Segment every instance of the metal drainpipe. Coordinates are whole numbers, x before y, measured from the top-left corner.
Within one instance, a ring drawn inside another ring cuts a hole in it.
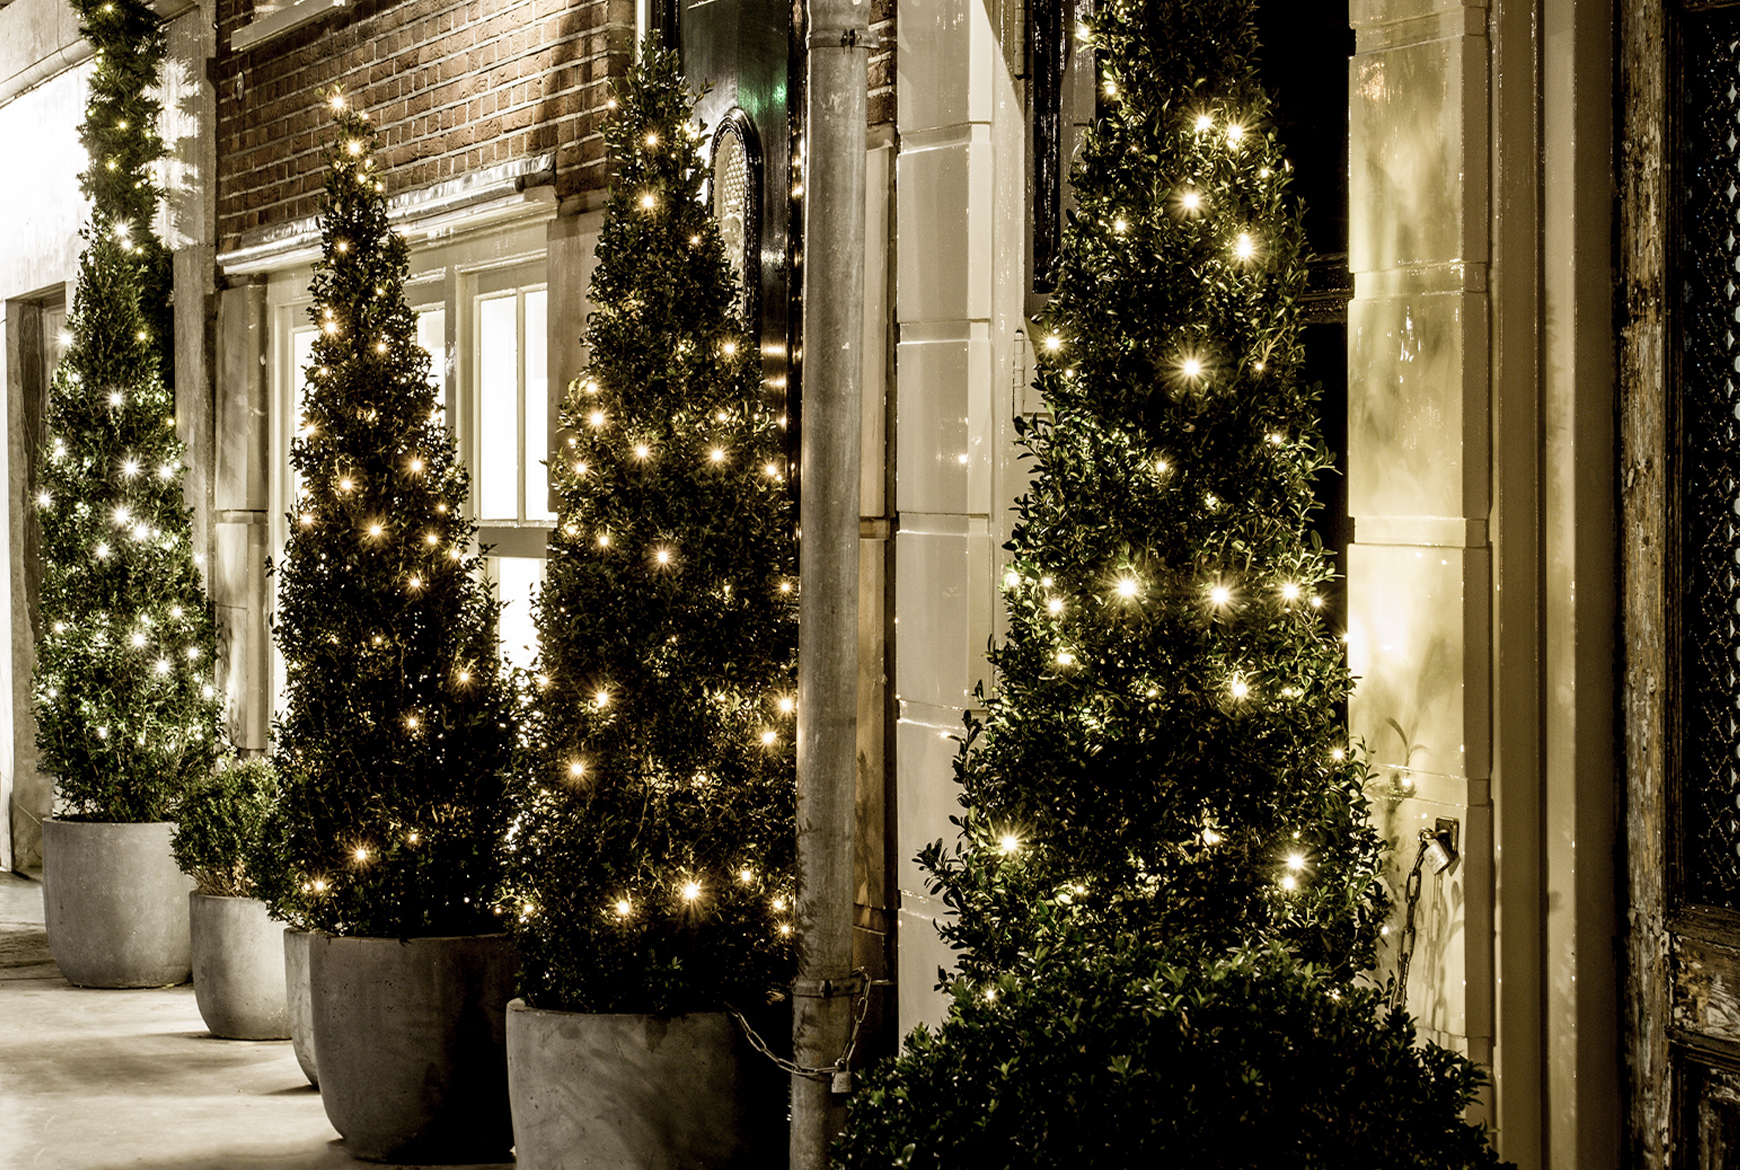
[[[867,0],[809,0],[806,172],[804,182],[803,410],[800,455],[800,590],[797,737],[797,858],[798,974],[794,985],[793,1058],[804,1068],[825,1068],[841,1060],[849,1043],[854,1002],[853,943],[862,362],[865,237],[868,23]],[[847,1086],[793,1075],[790,1170],[825,1170],[830,1143],[843,1122]]]

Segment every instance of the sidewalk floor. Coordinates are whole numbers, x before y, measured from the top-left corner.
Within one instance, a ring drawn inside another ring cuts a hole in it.
[[[92,990],[72,987],[56,970],[46,944],[40,883],[17,875],[0,874],[0,1170],[319,1170],[372,1165],[350,1157],[325,1115],[318,1092],[306,1083],[288,1043],[220,1040],[211,1037],[201,1021],[190,985],[154,990]]]

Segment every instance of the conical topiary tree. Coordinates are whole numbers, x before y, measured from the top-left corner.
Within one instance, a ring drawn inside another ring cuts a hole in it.
[[[1312,478],[1330,462],[1319,438],[1313,390],[1298,385],[1302,229],[1257,73],[1252,0],[1110,0],[1093,19],[1102,103],[1071,176],[1078,204],[1065,229],[1055,292],[1040,324],[1039,384],[1052,416],[1023,428],[1037,471],[1013,532],[1004,591],[1010,634],[991,654],[999,690],[969,727],[956,767],[963,785],[960,845],[924,851],[935,885],[958,914],[942,932],[961,951],[947,1021],[909,1037],[904,1054],[867,1077],[837,1155],[852,1170],[989,1165],[1018,1167],[1485,1166],[1497,1161],[1481,1129],[1461,1120],[1483,1077],[1464,1057],[1415,1042],[1411,1023],[1352,977],[1370,967],[1387,898],[1378,879],[1381,843],[1367,821],[1363,762],[1347,745],[1337,710],[1352,682],[1317,600],[1332,571],[1309,531]]]
[[[499,667],[494,592],[483,578],[466,507],[469,479],[446,429],[405,294],[409,248],[389,227],[372,126],[334,93],[335,128],[321,204],[322,252],[312,283],[311,318],[318,327],[291,462],[300,482],[279,577],[274,632],[288,669],[286,703],[276,731],[275,761],[283,785],[271,841],[279,863],[261,876],[277,916],[339,934],[406,937],[491,931],[506,811],[504,791],[511,713]]]
[[[551,470],[560,512],[535,613],[541,648],[520,776],[523,797],[509,859],[526,998],[536,1007],[583,1011],[676,1013],[758,1005],[789,982],[795,786],[795,541],[786,493],[778,406],[761,385],[754,345],[733,313],[734,286],[716,225],[698,198],[702,178],[692,100],[681,86],[674,55],[649,44],[623,84],[605,135],[616,169],[591,288],[590,367],[569,389],[561,420],[572,437]]]
[[[1312,478],[1330,462],[1319,436],[1314,389],[1299,385],[1298,297],[1303,287],[1302,229],[1257,69],[1249,4],[1222,0],[1122,0],[1096,21],[1103,112],[1087,133],[1072,179],[1077,205],[1065,230],[1055,292],[1038,327],[1038,383],[1052,416],[1022,428],[1037,473],[1014,528],[1003,587],[1010,634],[991,654],[997,686],[961,753],[963,851],[929,850],[927,860],[959,919],[945,930],[973,978],[1008,970],[1031,943],[1031,915],[1061,913],[1081,930],[1189,941],[1205,953],[1272,938],[1345,975],[1370,964],[1385,901],[1377,876],[1380,842],[1366,822],[1363,762],[1348,750],[1338,711],[1351,686],[1339,640],[1322,619],[1321,590],[1333,572],[1309,529]]]
[[[185,785],[209,770],[219,745],[219,705],[211,681],[216,639],[182,491],[183,447],[174,433],[174,397],[161,372],[170,347],[166,252],[150,230],[158,194],[149,169],[164,152],[155,127],[160,107],[148,96],[164,57],[163,31],[156,15],[135,0],[82,0],[74,5],[97,55],[82,138],[92,163],[80,181],[93,206],[68,323],[69,342],[52,382],[46,412],[48,438],[35,489],[43,568],[35,689],[38,744],[44,769],[55,774],[62,817],[138,823],[168,820]]]

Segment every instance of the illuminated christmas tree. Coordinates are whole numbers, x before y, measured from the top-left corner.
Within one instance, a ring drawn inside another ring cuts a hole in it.
[[[166,252],[150,230],[159,195],[150,168],[165,152],[155,129],[160,106],[148,96],[165,54],[161,21],[136,0],[75,3],[97,57],[81,139],[92,162],[80,182],[93,207],[67,327],[70,339],[52,381],[46,412],[48,440],[35,487],[43,566],[35,693],[41,766],[57,776],[61,816],[74,819],[147,822],[170,819],[182,789],[209,770],[219,745],[219,706],[211,681],[216,639],[182,491],[183,448],[174,431],[174,399],[162,372],[170,350]]]
[[[649,45],[619,90],[605,135],[616,169],[591,286],[590,367],[569,388],[561,423],[571,437],[551,471],[560,513],[535,614],[540,642],[535,695],[527,726],[521,815],[510,846],[511,890],[524,966],[523,991],[533,1006],[566,1010],[669,1013],[757,1006],[789,982],[795,787],[795,538],[786,489],[779,404],[761,385],[755,344],[733,312],[736,289],[716,225],[702,201],[698,130],[672,54]]]
[[[1245,3],[1132,0],[1112,5],[1096,23],[1103,113],[1087,133],[1072,179],[1077,204],[1065,229],[1055,291],[1037,330],[1038,382],[1051,416],[1021,426],[1036,474],[1013,531],[1003,590],[1010,634],[991,654],[997,685],[957,764],[963,787],[962,851],[928,850],[925,859],[959,918],[945,929],[971,979],[1009,971],[1033,942],[1033,915],[1059,915],[1087,936],[1137,934],[1214,952],[1274,939],[1344,975],[1369,966],[1386,902],[1378,880],[1379,838],[1367,825],[1363,762],[1349,750],[1338,712],[1352,685],[1338,636],[1323,620],[1323,590],[1333,571],[1309,530],[1313,479],[1331,460],[1319,437],[1314,387],[1301,386],[1298,301],[1305,277],[1299,212],[1254,66],[1255,36]]]
[[[496,636],[498,607],[474,545],[475,523],[465,514],[470,478],[458,460],[404,294],[409,247],[387,224],[385,186],[374,160],[377,139],[367,119],[334,94],[335,128],[321,204],[322,250],[311,285],[316,336],[290,459],[299,483],[279,578],[274,632],[287,667],[287,694],[274,748],[283,791],[272,837],[281,872],[261,875],[276,915],[338,934],[402,937],[485,932],[498,928],[493,912],[506,816],[504,777],[511,740],[510,706],[500,673]]]
[[[998,689],[969,727],[956,767],[963,785],[960,845],[924,851],[935,887],[957,913],[942,932],[960,951],[946,1021],[908,1036],[903,1055],[868,1076],[837,1154],[851,1168],[1021,1167],[1484,1166],[1497,1161],[1481,1129],[1461,1120],[1483,1077],[1464,1057],[1415,1041],[1410,1021],[1352,978],[1371,966],[1387,900],[1378,878],[1382,846],[1366,819],[1365,765],[1347,743],[1338,713],[1352,682],[1320,601],[1332,570],[1309,530],[1312,478],[1330,462],[1319,438],[1314,391],[1297,383],[1303,230],[1257,71],[1253,0],[1111,0],[1092,19],[1101,105],[1071,176],[1077,204],[1065,228],[1054,294],[1040,323],[1038,381],[1051,415],[1022,428],[1036,474],[1013,533],[1003,590],[1010,634],[991,654]]]

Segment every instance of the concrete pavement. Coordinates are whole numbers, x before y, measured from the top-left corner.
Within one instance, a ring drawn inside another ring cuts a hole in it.
[[[369,1165],[352,1158],[327,1120],[318,1094],[303,1078],[288,1043],[220,1040],[209,1036],[199,1016],[191,985],[163,989],[111,991],[74,988],[61,977],[48,954],[39,882],[0,873],[0,1170],[324,1170]]]

